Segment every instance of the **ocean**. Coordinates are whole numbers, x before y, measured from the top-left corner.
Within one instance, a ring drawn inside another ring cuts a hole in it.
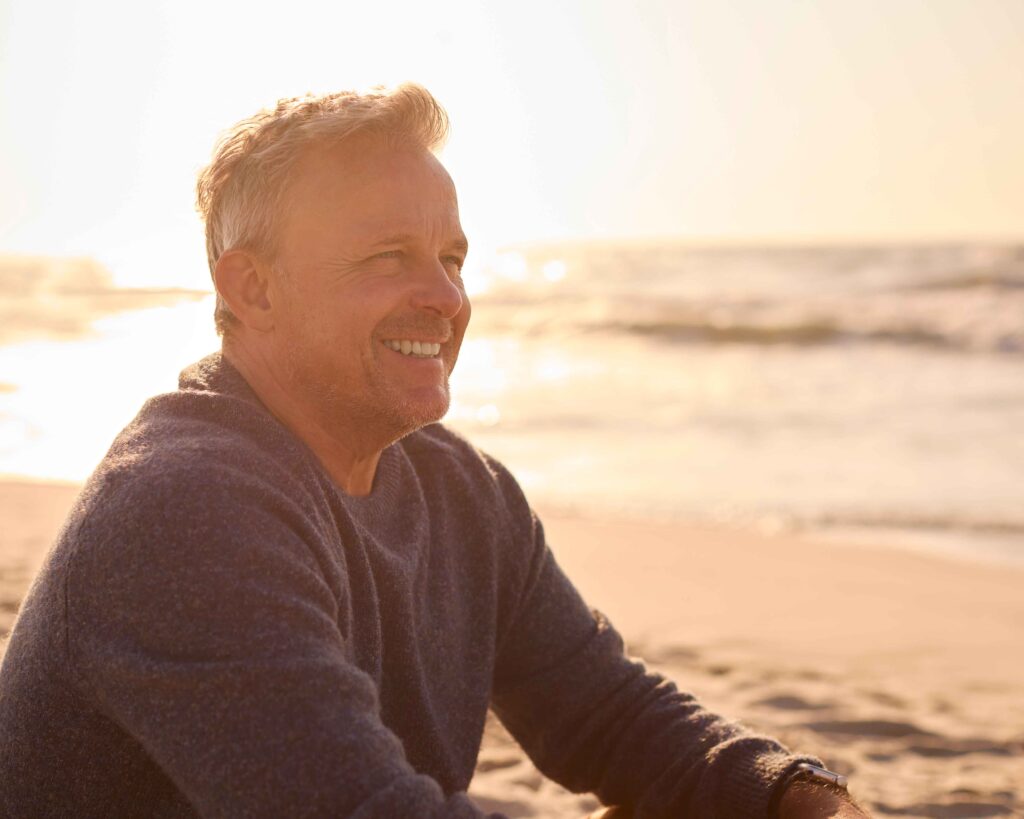
[[[883,542],[969,558],[1024,563],[1024,246],[765,247],[720,248],[633,244],[550,245],[509,251],[479,274],[470,335],[456,374],[451,423],[508,463],[536,500],[600,513],[675,518],[777,531],[811,531],[849,541]]]
[[[952,245],[865,247],[713,247],[634,242],[554,244],[508,249],[466,272],[474,314],[453,381],[453,403],[446,421],[512,467],[535,505],[566,507],[586,513],[675,519],[777,532],[791,531],[937,552],[968,559],[1024,564],[1024,246]],[[217,347],[210,320],[212,298],[199,292],[116,289],[95,265],[33,261],[13,259],[0,266],[0,395],[0,474],[81,481],[148,395],[175,387],[177,369]]]

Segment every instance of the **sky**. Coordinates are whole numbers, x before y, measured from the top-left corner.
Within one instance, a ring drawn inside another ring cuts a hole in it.
[[[152,0],[145,2],[0,0],[0,253],[89,256],[105,266],[119,285],[209,288],[199,221],[193,209],[193,183],[221,130],[281,97],[413,80],[428,87],[449,111],[454,129],[443,157],[459,188],[463,222],[478,252],[513,243],[552,239],[673,237],[715,241],[811,241],[1020,239],[1024,232],[1024,6],[1020,0],[724,0],[691,3],[684,0],[388,3],[241,3]]]

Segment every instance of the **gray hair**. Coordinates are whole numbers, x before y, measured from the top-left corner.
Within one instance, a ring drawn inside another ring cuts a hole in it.
[[[211,276],[221,255],[229,250],[244,249],[267,258],[273,258],[278,216],[293,165],[310,146],[341,142],[358,132],[376,135],[388,143],[409,144],[432,151],[441,148],[450,130],[446,112],[424,87],[407,82],[390,91],[377,86],[368,93],[349,91],[279,100],[274,110],[266,109],[232,127],[219,139],[211,163],[199,173],[197,188],[197,208],[205,223],[207,253]],[[224,335],[237,320],[218,292],[214,320],[219,334]]]

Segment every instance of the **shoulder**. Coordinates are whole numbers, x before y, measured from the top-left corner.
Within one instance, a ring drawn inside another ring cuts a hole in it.
[[[458,433],[440,423],[433,423],[404,438],[401,445],[412,462],[421,481],[433,475],[442,478],[450,484],[460,480],[467,481],[475,493],[493,494],[504,502],[526,503],[523,492],[510,470],[494,457],[479,449]]]
[[[216,492],[233,491],[260,485],[286,490],[298,488],[301,484],[315,482],[317,474],[309,451],[262,406],[238,397],[214,392],[180,391],[155,397],[146,402],[136,417],[117,437],[90,481],[96,488],[109,494],[118,492],[131,497],[183,491],[190,495],[200,488]]]
[[[329,515],[319,472],[302,446],[263,409],[232,397],[211,393],[172,393],[149,400],[134,421],[122,431],[84,488],[69,523],[71,548],[126,557],[128,552],[152,557],[154,551],[171,548],[203,548],[203,544],[244,543],[247,537],[269,526],[288,527],[310,540],[320,539],[309,530],[321,530]]]
[[[107,622],[113,609],[154,629],[170,611],[181,616],[214,607],[217,619],[229,600],[245,607],[299,590],[326,610],[336,606],[325,580],[334,530],[328,504],[312,474],[306,475],[292,452],[269,443],[243,424],[223,424],[212,413],[174,407],[174,395],[168,406],[155,398],[117,440],[85,488],[61,543],[67,554],[67,593],[70,617],[80,625]]]

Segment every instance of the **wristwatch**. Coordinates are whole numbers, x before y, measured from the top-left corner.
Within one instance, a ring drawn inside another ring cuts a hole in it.
[[[785,777],[776,787],[770,801],[769,810],[769,816],[773,819],[778,816],[778,811],[784,794],[793,783],[798,781],[813,782],[836,789],[847,791],[847,777],[810,763],[802,762],[794,766]]]
[[[783,791],[795,781],[814,781],[823,784],[829,784],[847,791],[847,777],[812,764],[804,762],[797,765],[786,779]]]

